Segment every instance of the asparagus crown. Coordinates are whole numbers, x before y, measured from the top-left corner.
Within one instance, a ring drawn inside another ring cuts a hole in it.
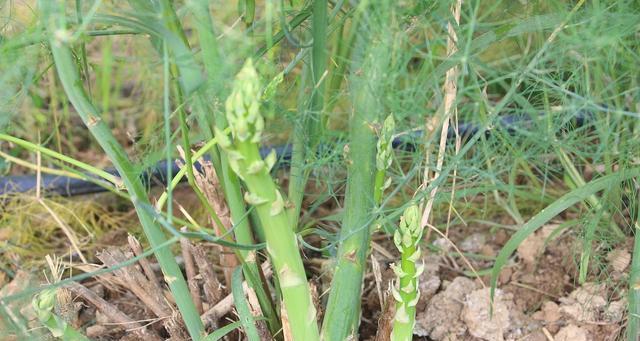
[[[239,73],[236,75],[231,95],[227,98],[225,106],[227,119],[234,139],[243,142],[248,140],[256,143],[260,141],[261,136],[264,126],[264,119],[259,111],[261,94],[259,77],[254,67],[251,59],[248,59]]]
[[[392,147],[393,135],[395,128],[395,123],[393,115],[389,115],[385,120],[383,124],[377,144],[376,166],[377,170],[383,171],[387,169],[391,165],[392,161],[393,145]]]

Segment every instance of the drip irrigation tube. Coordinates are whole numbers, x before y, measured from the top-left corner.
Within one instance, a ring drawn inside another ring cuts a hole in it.
[[[85,174],[86,178],[94,181],[56,175],[42,174],[40,178],[40,187],[43,194],[50,195],[55,195],[67,197],[104,192],[108,191],[108,186],[113,186],[97,178],[93,175]],[[19,176],[8,176],[0,177],[0,195],[8,195],[35,191],[38,185],[37,175],[21,175]],[[504,129],[510,134],[514,134],[531,126],[532,122],[531,116],[519,115],[509,115],[500,117],[494,129]],[[166,183],[167,169],[166,161],[161,161],[145,171],[141,176],[144,183],[149,186],[158,185]],[[415,131],[407,135],[400,136],[393,141],[393,147],[397,149],[414,150],[421,139],[423,131]],[[263,147],[260,151],[264,158],[274,148],[279,160],[277,167],[286,167],[290,159],[292,150],[291,144],[272,147]],[[483,127],[472,123],[460,123],[458,127],[458,134],[463,137],[476,134]],[[573,127],[582,126],[593,117],[592,113],[580,111],[573,116]],[[176,174],[181,167],[174,162],[172,166],[172,174]],[[455,138],[455,130],[452,126],[447,133],[449,138]],[[104,170],[111,174],[118,176],[118,172],[114,168]],[[490,136],[492,129],[488,129],[484,132]],[[199,169],[200,165],[196,162],[195,166]],[[544,114],[537,117],[543,118]]]

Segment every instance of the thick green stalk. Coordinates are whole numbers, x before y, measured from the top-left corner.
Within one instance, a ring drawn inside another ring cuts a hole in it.
[[[122,177],[123,182],[131,197],[143,229],[152,247],[157,248],[155,254],[190,334],[193,339],[198,340],[204,335],[204,328],[194,304],[189,293],[188,287],[171,251],[167,248],[159,247],[166,242],[166,237],[155,222],[153,217],[146,209],[150,204],[146,191],[124,149],[114,137],[109,126],[102,119],[98,111],[86,94],[84,89],[67,39],[70,35],[65,26],[63,13],[59,12],[62,2],[54,4],[48,1],[41,1],[40,5],[48,16],[47,25],[49,32],[51,49],[60,80],[71,102],[91,133],[102,147]]]
[[[327,0],[314,0],[312,10],[312,26],[313,42],[311,64],[311,76],[312,83],[311,96],[308,110],[304,113],[300,124],[294,126],[293,146],[290,173],[290,182],[288,192],[289,200],[293,203],[293,208],[290,214],[296,227],[306,184],[309,176],[309,170],[305,166],[309,158],[315,157],[316,150],[322,129],[322,113],[324,105],[324,93],[327,65],[327,49],[326,45],[327,27]]]
[[[250,59],[237,76],[234,85],[233,91],[226,101],[226,114],[231,130],[231,138],[216,128],[216,137],[220,140],[220,145],[229,158],[231,167],[244,181],[248,190],[245,194],[245,201],[254,206],[263,225],[267,248],[278,278],[284,306],[293,340],[306,341],[319,340],[315,308],[313,304],[303,264],[299,252],[297,239],[287,212],[284,200],[269,172],[277,160],[274,152],[263,160],[259,152],[258,146],[264,126],[264,121],[259,111],[259,100],[261,91],[258,77]]]
[[[356,332],[359,316],[359,312],[362,281],[369,247],[371,212],[374,206],[373,196],[374,180],[375,146],[375,135],[368,125],[375,120],[377,111],[366,104],[367,100],[374,101],[369,95],[365,95],[356,104],[357,109],[351,121],[349,152],[347,161],[348,165],[348,178],[345,205],[345,214],[340,235],[341,243],[338,250],[337,262],[323,325],[323,339],[328,340],[343,340]],[[367,92],[367,87],[355,90],[359,92]]]
[[[334,277],[332,283],[322,330],[324,340],[343,340],[356,334],[359,320],[362,281],[370,242],[370,225],[374,220],[371,214],[374,204],[374,179],[376,168],[375,160],[376,152],[375,134],[372,127],[382,109],[378,101],[381,97],[381,84],[383,80],[383,70],[387,66],[389,53],[383,34],[385,27],[387,11],[376,8],[367,14],[370,21],[366,25],[362,25],[357,50],[359,54],[356,59],[359,64],[352,69],[361,69],[351,75],[354,112],[350,120],[349,147],[346,158],[348,174],[345,204],[345,213],[341,230]],[[366,6],[365,2],[361,2],[359,6]]]
[[[419,245],[424,230],[420,223],[420,215],[418,205],[412,205],[405,210],[400,222],[398,229],[394,232],[394,242],[401,254],[401,262],[400,266],[394,265],[393,268],[398,280],[395,287],[392,290],[393,296],[396,301],[396,310],[391,337],[391,341],[411,341],[413,338],[413,330],[415,325],[416,305],[419,299],[418,278],[423,270],[423,265],[417,263],[420,259],[421,253]]]
[[[254,175],[245,174],[244,178],[249,192],[264,200],[262,204],[255,204],[258,215],[264,227],[264,232],[268,250],[277,273],[284,303],[294,340],[318,340],[318,333],[315,308],[312,302],[304,268],[299,252],[299,246],[288,215],[284,209],[284,202],[267,169],[265,168],[260,172]],[[239,146],[239,151],[247,156],[245,167],[261,159],[256,145],[246,143]],[[274,215],[278,202],[282,206],[281,211]]]

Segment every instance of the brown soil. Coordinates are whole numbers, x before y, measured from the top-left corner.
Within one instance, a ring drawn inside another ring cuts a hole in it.
[[[522,243],[499,277],[492,316],[490,312],[489,276],[474,277],[473,272],[492,268],[493,258],[508,239],[511,231],[502,229],[496,231],[483,227],[451,227],[449,239],[431,237],[437,249],[424,250],[425,270],[420,279],[421,298],[417,306],[415,340],[531,340],[535,341],[562,340],[622,340],[626,309],[625,286],[630,260],[629,245],[624,245],[600,258],[607,263],[595,265],[590,273],[597,274],[604,267],[609,275],[606,282],[592,276],[581,286],[577,280],[576,254],[577,240],[570,228],[555,234],[558,224],[551,224],[541,229]],[[141,263],[115,275],[107,275],[85,281],[83,285],[141,326],[153,338],[179,340],[184,328],[173,313],[174,306],[155,261],[151,258],[148,265],[153,275]],[[393,312],[393,306],[383,310],[395,275],[389,266],[399,257],[390,238],[381,232],[373,236],[373,246],[363,289],[360,340],[385,340],[384,336],[375,337],[379,330],[388,330],[388,321]],[[142,334],[115,324],[113,317],[100,311],[92,301],[76,293],[70,306],[69,322],[99,340],[134,340]],[[224,286],[223,270],[219,265],[218,248],[210,244],[198,243],[197,247],[212,261],[210,269],[195,267],[194,283],[200,289],[202,312],[212,309],[229,291]],[[313,252],[307,252],[306,266],[311,270],[319,293],[325,293],[330,284],[331,263]],[[133,253],[124,230],[114,230],[103,235],[97,243],[117,257],[132,257]],[[16,290],[38,281],[25,272],[19,272],[13,281],[0,276],[0,296],[15,294]],[[221,326],[237,318],[233,309],[226,309],[209,321],[211,326]],[[215,288],[205,286],[212,273],[222,285]],[[24,316],[33,316],[27,301],[19,301]],[[198,255],[181,253],[180,264],[189,267],[184,259]],[[188,206],[188,202],[179,190],[176,197]],[[311,237],[307,241],[320,247],[319,240]],[[38,324],[31,317],[30,328],[38,328]],[[96,269],[85,266],[77,270],[87,271]],[[146,292],[155,291],[152,297],[144,297]],[[463,259],[457,249],[469,256]],[[322,302],[324,296],[320,295],[316,302]],[[257,315],[260,307],[252,306]],[[143,289],[133,290],[134,285]]]

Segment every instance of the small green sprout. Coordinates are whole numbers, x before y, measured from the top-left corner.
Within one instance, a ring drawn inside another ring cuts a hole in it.
[[[387,188],[391,185],[391,177],[385,179],[387,169],[391,166],[393,159],[393,136],[395,129],[395,122],[393,115],[389,115],[384,121],[380,131],[377,143],[376,166],[376,171],[374,195],[374,200],[376,204],[380,204],[382,199],[382,195]]]
[[[83,341],[88,341],[89,339],[74,329],[61,317],[54,312],[57,302],[58,291],[63,289],[46,289],[34,297],[32,301],[32,306],[40,323],[48,329],[54,337],[64,340]]]
[[[424,269],[424,265],[420,263],[421,253],[419,245],[424,230],[420,223],[420,211],[418,206],[414,204],[407,208],[401,218],[399,226],[394,235],[394,242],[401,254],[401,264],[392,266],[393,269],[398,279],[392,291],[392,295],[396,301],[396,311],[391,339],[393,341],[411,341],[415,324],[416,305],[419,299],[420,295],[418,287],[418,279]]]

